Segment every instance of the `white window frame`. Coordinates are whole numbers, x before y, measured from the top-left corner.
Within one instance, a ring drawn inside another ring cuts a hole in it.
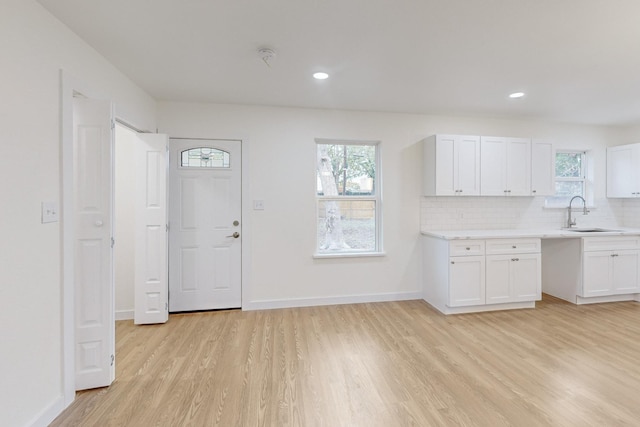
[[[315,138],[314,165],[317,165],[318,146],[322,144],[335,145],[364,145],[375,146],[375,153],[376,171],[374,181],[375,194],[370,196],[350,195],[328,196],[318,195],[317,186],[317,166],[314,169],[314,194],[316,195],[315,212],[315,223],[314,232],[316,237],[315,242],[314,258],[335,258],[358,257],[384,256],[383,246],[382,219],[382,178],[381,155],[381,141],[332,139]],[[372,201],[375,203],[375,249],[371,251],[351,250],[337,250],[329,252],[320,252],[318,238],[318,215],[321,201],[336,200],[343,200]]]
[[[582,149],[557,149],[555,154],[575,154],[577,153],[582,154],[582,168],[580,177],[559,177],[555,176],[555,163],[556,159],[554,157],[554,189],[557,182],[582,182],[582,192],[581,196],[585,199],[588,207],[593,207],[593,196],[590,184],[593,174],[592,165],[593,163],[590,151]],[[569,201],[563,201],[555,200],[555,195],[545,199],[545,208],[567,208]]]

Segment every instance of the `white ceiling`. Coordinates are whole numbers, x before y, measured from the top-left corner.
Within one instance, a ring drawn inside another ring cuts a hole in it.
[[[41,4],[150,94],[160,100],[329,108],[391,112],[521,117],[568,122],[614,125],[640,123],[640,0],[107,0],[38,0]],[[272,47],[278,53],[268,68],[257,53],[258,47]],[[332,76],[326,81],[315,81],[310,74],[324,70]],[[506,96],[515,90],[528,93],[523,99],[512,100]]]

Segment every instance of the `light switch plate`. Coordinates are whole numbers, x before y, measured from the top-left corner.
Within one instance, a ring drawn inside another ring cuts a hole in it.
[[[262,200],[254,200],[253,203],[253,209],[256,210],[264,210],[264,201]]]
[[[58,206],[57,202],[42,202],[42,224],[46,223],[57,222],[59,219],[59,213]]]

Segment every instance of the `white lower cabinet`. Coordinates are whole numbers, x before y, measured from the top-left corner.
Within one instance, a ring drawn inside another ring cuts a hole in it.
[[[583,288],[582,297],[591,297],[635,293],[640,292],[639,282],[640,250],[614,250],[610,251],[585,251],[583,254]]]
[[[496,303],[517,302],[536,300],[541,299],[541,258],[540,253],[532,254],[492,255],[486,257],[486,304]]]
[[[448,306],[452,307],[469,306],[485,304],[485,258],[483,254],[482,256],[465,256],[451,257],[449,263],[449,289]]]
[[[545,242],[543,250],[543,292],[576,304],[585,304],[631,300],[639,300],[640,294],[640,236],[630,235],[626,236],[604,236],[561,239],[549,239]]]
[[[425,300],[445,314],[518,308],[535,308],[535,301],[541,299],[541,270],[540,239],[526,239],[448,240],[424,236],[423,241],[424,293]]]

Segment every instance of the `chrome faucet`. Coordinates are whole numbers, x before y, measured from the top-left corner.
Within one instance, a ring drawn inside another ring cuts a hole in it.
[[[571,227],[576,225],[576,221],[574,218],[572,221],[572,205],[573,201],[577,198],[581,199],[583,202],[583,215],[587,215],[589,212],[586,205],[586,201],[583,197],[578,195],[579,196],[574,196],[570,201],[568,209],[568,213],[567,228],[571,228]]]

